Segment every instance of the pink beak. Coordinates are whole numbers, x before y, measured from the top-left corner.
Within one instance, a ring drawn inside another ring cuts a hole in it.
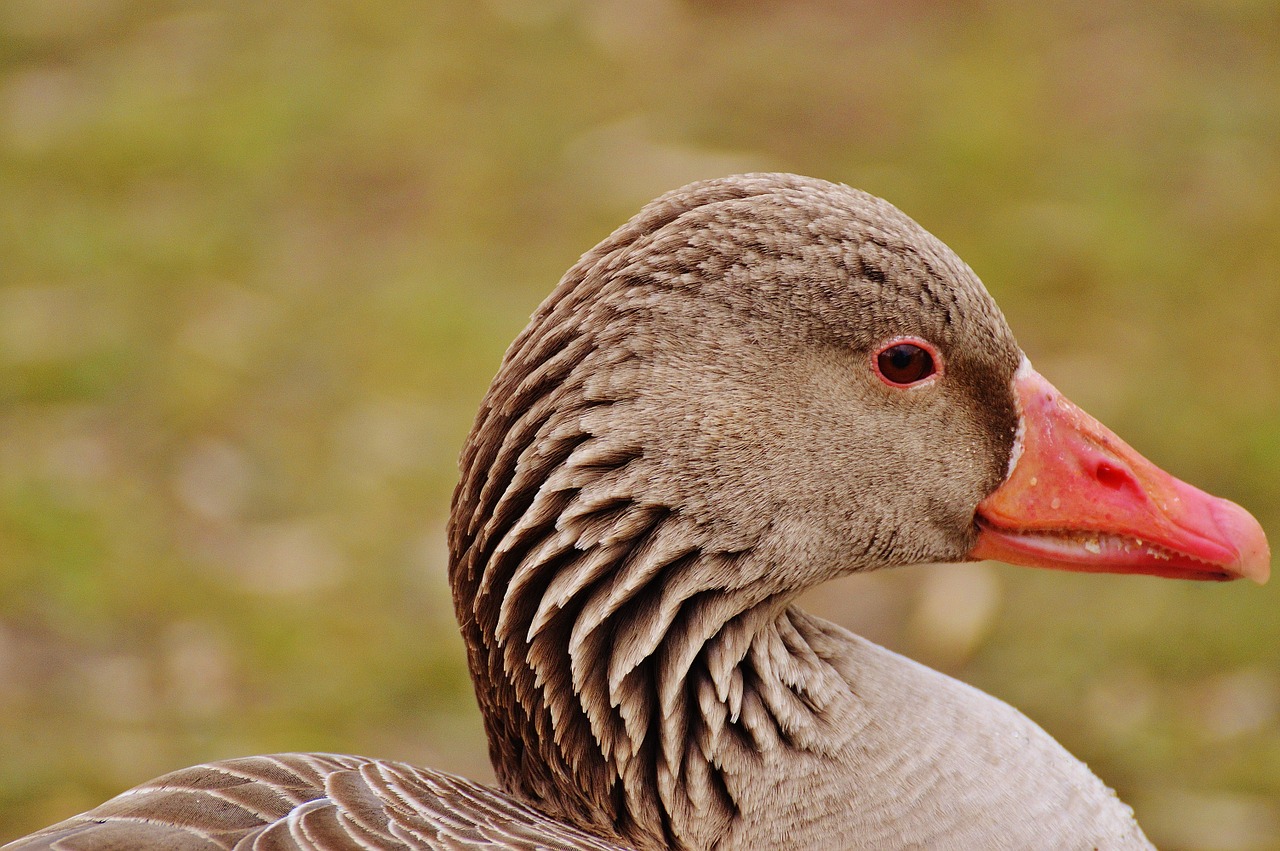
[[[1202,580],[1225,580],[1247,577],[1261,584],[1270,577],[1270,551],[1261,525],[1243,508],[1184,483],[1152,464],[1091,416],[1079,409],[1025,362],[1014,381],[1022,416],[1021,450],[1006,481],[978,505],[976,517],[980,533],[970,559],[993,559],[1021,565],[1093,572],[1129,573]]]

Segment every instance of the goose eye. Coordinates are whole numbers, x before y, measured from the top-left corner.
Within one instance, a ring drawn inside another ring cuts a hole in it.
[[[901,387],[914,385],[928,378],[938,372],[934,356],[929,348],[914,342],[903,341],[894,343],[880,350],[874,361],[877,372],[884,381],[892,386]]]

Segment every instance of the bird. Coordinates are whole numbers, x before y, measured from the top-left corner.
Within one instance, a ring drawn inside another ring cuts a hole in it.
[[[886,201],[841,184],[794,175],[756,173],[698,182],[660,196],[573,265],[507,351],[463,449],[448,529],[452,593],[498,786],[392,761],[332,754],[281,754],[225,760],[175,771],[11,844],[5,849],[504,849],[1151,848],[1130,807],[1040,727],[1008,704],[800,610],[795,597],[832,577],[894,567],[991,559],[1037,567],[1203,580],[1268,579],[1270,555],[1263,529],[1245,509],[1171,477],[1062,395],[1032,367],[978,276],[944,244]]]

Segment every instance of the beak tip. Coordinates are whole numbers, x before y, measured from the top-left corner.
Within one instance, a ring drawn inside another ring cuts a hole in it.
[[[1259,560],[1243,562],[1237,568],[1239,575],[1250,580],[1259,585],[1266,585],[1271,575],[1269,553]]]
[[[1234,578],[1246,578],[1259,585],[1264,585],[1268,582],[1271,573],[1270,554],[1265,547],[1260,550],[1256,550],[1242,553],[1236,562],[1228,567]]]
[[[1248,578],[1261,586],[1269,580],[1271,571],[1271,555],[1266,535],[1259,522],[1246,510],[1232,502],[1221,500],[1213,512],[1215,522],[1227,540],[1236,542],[1237,558],[1231,567],[1238,577]]]
[[[1240,574],[1259,585],[1265,585],[1269,580],[1271,571],[1270,558],[1270,553],[1266,549],[1250,557],[1242,558],[1239,568]]]

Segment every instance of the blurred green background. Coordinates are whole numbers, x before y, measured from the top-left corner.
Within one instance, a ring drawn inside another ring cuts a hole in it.
[[[5,0],[0,5],[0,841],[71,814],[146,778],[193,762],[257,752],[320,749],[399,758],[490,777],[445,583],[444,525],[460,442],[504,348],[568,265],[653,196],[690,180],[748,170],[789,170],[849,183],[888,198],[956,249],[986,280],[1040,371],[1161,466],[1251,509],[1275,537],[1280,524],[1280,6],[1273,2],[749,2],[745,0],[502,0],[417,3]],[[1132,802],[1151,837],[1165,849],[1280,849],[1280,586],[1206,585],[968,565],[859,577],[813,591],[811,608],[1011,701],[1045,726]]]

